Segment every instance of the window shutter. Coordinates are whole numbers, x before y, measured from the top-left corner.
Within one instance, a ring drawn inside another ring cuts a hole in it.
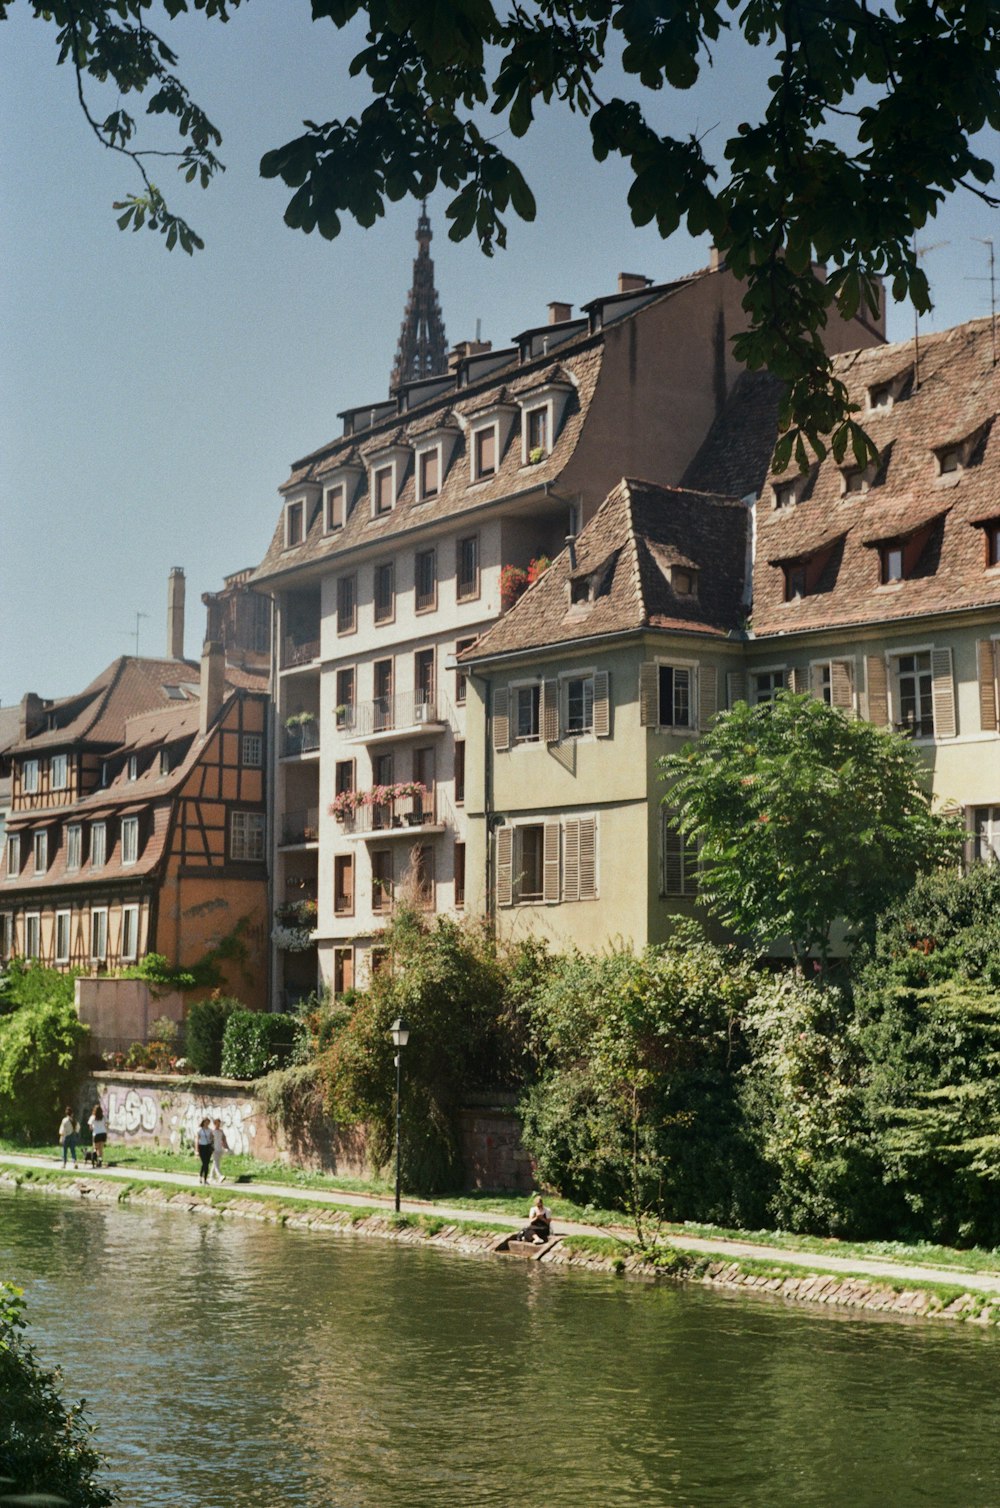
[[[847,659],[846,660],[831,660],[831,703],[834,707],[849,713],[854,711],[854,661]]]
[[[556,820],[545,821],[543,833],[543,900],[547,903],[555,903],[559,901],[560,861],[560,822]]]
[[[889,721],[887,672],[885,658],[879,655],[866,656],[866,667],[868,710],[868,721],[879,726],[887,726]]]
[[[700,666],[698,674],[699,707],[698,711],[699,727],[703,730],[707,730],[718,711],[718,672],[715,666]]]
[[[510,694],[508,688],[495,688],[493,695],[493,748],[497,751],[507,750],[510,745]]]
[[[733,707],[737,701],[747,701],[747,678],[745,673],[741,671],[732,671],[727,673],[727,697],[729,709]]]
[[[546,744],[557,742],[559,737],[559,683],[554,680],[548,680],[543,683],[542,690],[542,739]]]
[[[579,900],[592,900],[597,898],[596,856],[596,816],[579,819]]]
[[[805,667],[793,666],[788,673],[788,682],[789,688],[793,693],[802,694],[811,690],[808,671]]]
[[[595,737],[610,737],[610,716],[609,673],[605,671],[595,672],[594,684],[593,728]]]
[[[683,850],[682,865],[684,894],[692,895],[697,891],[698,875],[698,846],[693,839],[688,837],[683,839]]]
[[[951,648],[933,648],[931,655],[933,690],[934,733],[936,738],[952,738],[956,736],[956,721],[952,656]]]
[[[978,641],[978,661],[980,724],[982,731],[997,731],[998,727],[998,660],[1000,660],[1000,640],[995,644],[991,639]]]
[[[354,908],[354,873],[355,867],[353,854],[342,871],[343,887],[345,910],[348,914],[353,914]]]
[[[664,811],[661,823],[663,858],[663,893],[669,895],[683,894],[684,852],[684,841],[682,835],[670,825],[673,814]]]
[[[580,899],[580,846],[581,822],[577,819],[566,819],[563,829],[563,901],[575,901]]]
[[[513,829],[509,826],[502,826],[496,830],[496,896],[498,906],[510,907],[513,902]]]
[[[657,726],[659,721],[658,696],[658,665],[649,661],[641,663],[639,677],[640,726]]]

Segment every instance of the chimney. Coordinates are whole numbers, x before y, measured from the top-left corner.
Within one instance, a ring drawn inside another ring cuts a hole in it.
[[[175,567],[170,570],[168,581],[167,629],[167,652],[169,659],[180,660],[184,659],[185,577],[183,568]]]
[[[710,249],[709,268],[712,271],[718,271],[726,267],[726,263],[723,255],[718,247],[713,244]]]
[[[481,341],[477,339],[459,342],[448,355],[448,366],[449,372],[455,372],[462,360],[470,356],[490,351],[492,347],[492,341]]]
[[[571,571],[575,571],[577,567],[576,542],[576,536],[571,534],[566,536],[564,542],[569,554],[569,562]]]
[[[618,277],[618,294],[644,290],[651,285],[652,280],[646,276],[627,272],[619,272]]]
[[[218,640],[205,640],[202,653],[200,685],[200,716],[199,731],[203,737],[214,722],[222,706],[225,692],[225,657],[223,645]]]
[[[36,693],[28,692],[21,698],[18,729],[18,741],[23,742],[40,730],[44,717],[44,704],[42,700]]]
[[[553,325],[568,321],[572,315],[572,305],[561,302],[549,302],[548,307],[549,317],[548,321],[549,325]]]

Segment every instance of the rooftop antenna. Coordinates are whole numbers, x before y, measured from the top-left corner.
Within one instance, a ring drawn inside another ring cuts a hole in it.
[[[139,656],[140,620],[148,618],[150,614],[140,611],[136,611],[136,624],[133,636],[135,643],[134,655],[137,659]]]
[[[914,392],[919,391],[920,383],[919,352],[919,316],[916,304],[914,304]],[[918,262],[925,256],[938,249],[951,243],[947,241],[938,242],[928,246],[918,247],[914,235],[913,246],[913,255]]]
[[[477,345],[481,342],[481,318],[477,318],[476,325],[475,338]]]
[[[993,237],[980,238],[976,236],[975,240],[989,248],[989,271],[991,318],[992,363],[995,368],[998,360],[996,304],[995,250]]]

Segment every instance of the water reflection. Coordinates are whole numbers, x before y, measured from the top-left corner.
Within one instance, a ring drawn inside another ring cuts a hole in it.
[[[988,1508],[999,1503],[1000,1337],[972,1329],[815,1317],[787,1307],[675,1288],[656,1288],[355,1240],[148,1210],[91,1208],[31,1195],[0,1194],[0,1270],[27,1286],[38,1348],[63,1364],[70,1390],[90,1395],[128,1504],[240,1508],[300,1504],[315,1508],[403,1508],[442,1504],[478,1508],[524,1501],[560,1508],[606,1504],[783,1508],[783,1504],[870,1508],[927,1503],[940,1508]]]

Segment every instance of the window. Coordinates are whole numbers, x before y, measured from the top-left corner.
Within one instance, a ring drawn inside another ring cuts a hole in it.
[[[436,447],[420,453],[418,465],[418,501],[429,499],[437,495],[440,488],[440,451]]]
[[[516,902],[542,901],[543,897],[544,877],[544,824],[521,825],[515,829],[514,858],[514,897]]]
[[[435,896],[434,856],[432,847],[422,846],[414,849],[412,861],[412,882],[418,906],[424,909],[433,909]]]
[[[787,481],[774,484],[773,489],[774,509],[782,509],[789,508],[795,505],[797,498],[797,484],[793,481]]]
[[[494,475],[497,467],[497,437],[495,425],[476,431],[474,435],[474,469],[473,480],[480,480]]]
[[[463,804],[465,799],[465,741],[456,739],[454,746],[454,797],[456,804]]]
[[[159,755],[159,773],[161,777],[169,774],[171,769],[171,757],[169,749],[161,749]]]
[[[327,532],[332,532],[341,528],[345,521],[345,488],[343,484],[327,488],[325,496],[325,528]]]
[[[697,846],[693,839],[677,831],[671,824],[676,814],[664,809],[661,813],[661,879],[660,894],[671,896],[689,896],[697,893],[697,869],[698,853]]]
[[[692,684],[693,674],[690,668],[665,665],[660,665],[658,669],[659,693],[659,722],[660,726],[689,728],[693,726],[692,707]]]
[[[414,675],[415,707],[419,710],[428,709],[427,716],[431,714],[435,707],[435,654],[433,647],[415,652],[414,658]]]
[[[375,469],[372,478],[372,488],[373,510],[377,516],[388,513],[392,509],[394,502],[394,467],[389,465]]]
[[[807,591],[807,574],[805,564],[801,562],[796,562],[784,566],[785,580],[785,601],[791,601],[803,597]]]
[[[374,701],[373,708],[373,730],[377,732],[391,729],[394,725],[393,670],[392,658],[374,662],[373,669]]]
[[[464,842],[456,842],[454,846],[454,904],[458,909],[465,906],[465,886],[466,846]]]
[[[514,710],[514,743],[520,743],[537,741],[539,737],[539,725],[541,688],[538,683],[513,688]]]
[[[6,871],[8,879],[19,876],[21,865],[21,843],[19,834],[10,834],[7,839],[7,857]]]
[[[139,914],[139,905],[124,905],[122,909],[120,955],[123,962],[131,962],[136,960],[138,952]]]
[[[302,541],[304,536],[304,503],[300,501],[288,503],[286,510],[286,549],[299,545]]]
[[[696,594],[697,586],[697,572],[689,568],[674,566],[670,570],[670,581],[675,594],[679,596],[692,596]]]
[[[246,862],[261,862],[264,857],[265,818],[262,813],[236,810],[231,813],[230,856],[232,860]]]
[[[855,467],[845,469],[842,473],[842,495],[859,495],[867,491],[867,476],[865,470]]]
[[[783,668],[773,670],[752,672],[751,677],[754,705],[772,701],[785,686],[785,672]]]
[[[547,405],[527,410],[525,421],[527,459],[539,458],[537,453],[549,454],[549,417]]]
[[[355,691],[355,671],[353,667],[339,670],[336,675],[336,699],[335,714],[337,729],[350,729],[354,723]]]
[[[972,856],[976,861],[984,863],[1000,863],[1000,806],[995,805],[971,809],[971,828],[973,836]]]
[[[391,909],[393,897],[393,857],[391,849],[376,849],[371,852],[372,884],[372,910],[377,913],[385,912]]]
[[[81,867],[82,859],[82,827],[78,824],[70,824],[66,830],[66,871],[75,871]]]
[[[70,962],[71,911],[67,910],[57,910],[55,914],[55,963],[64,964]]]
[[[106,848],[107,830],[105,821],[91,823],[90,850],[91,868],[102,868],[106,861]]]
[[[137,816],[122,818],[121,829],[121,861],[124,866],[134,865],[138,861],[139,847],[139,820]]]
[[[260,767],[262,763],[263,747],[262,735],[257,734],[243,734],[241,744],[241,763],[247,767]]]
[[[353,759],[335,762],[335,795],[340,795],[352,792],[355,788],[355,763]]]
[[[38,792],[39,786],[39,759],[29,759],[24,761],[22,768],[22,776],[23,790],[25,794],[34,794]]]
[[[41,954],[40,914],[36,912],[25,914],[25,957],[29,959],[39,959]]]
[[[14,920],[13,913],[0,913],[0,961],[6,961],[12,956],[14,949]]]
[[[354,911],[354,855],[336,855],[334,859],[334,915],[352,915]]]
[[[939,475],[948,475],[957,473],[962,470],[962,446],[953,446],[940,450],[937,454]]]
[[[110,781],[110,762],[107,760],[102,760],[100,764],[99,785],[102,788],[106,788]]]
[[[478,597],[480,589],[479,576],[479,544],[478,535],[458,540],[457,547],[457,597],[460,602]]]
[[[455,701],[457,705],[462,705],[466,702],[467,688],[467,673],[463,667],[457,665],[456,672]],[[469,648],[476,642],[475,638],[467,638],[456,641],[455,655],[459,655]]]
[[[892,383],[882,383],[869,388],[869,409],[873,411],[890,409],[893,401]]]
[[[354,988],[354,951],[352,946],[334,947],[333,954],[333,990],[335,995],[341,995]]]
[[[898,715],[896,721],[897,731],[906,732],[918,737],[932,737],[934,733],[933,694],[933,677],[930,651],[895,656],[895,679]]]
[[[108,910],[105,906],[91,909],[91,960],[95,962],[105,962],[107,957]]]
[[[415,608],[417,612],[425,612],[433,609],[436,605],[436,551],[432,549],[416,553],[415,561]]]
[[[41,875],[46,872],[48,865],[48,831],[43,829],[35,831],[33,838],[34,875]]]
[[[68,757],[64,754],[52,755],[50,762],[50,785],[53,790],[66,789],[69,783],[68,774]]]
[[[565,683],[565,710],[564,731],[566,736],[579,736],[593,732],[594,687],[594,676],[588,676],[567,679]]]
[[[374,620],[377,625],[393,620],[395,607],[394,566],[392,561],[376,565],[374,573]]]
[[[986,529],[987,561],[988,568],[1000,565],[1000,520],[989,524]]]
[[[356,631],[357,623],[357,580],[355,574],[338,578],[337,587],[337,634],[342,635]]]
[[[880,552],[880,578],[883,585],[903,580],[904,574],[904,563],[902,546],[896,544],[881,547]]]

